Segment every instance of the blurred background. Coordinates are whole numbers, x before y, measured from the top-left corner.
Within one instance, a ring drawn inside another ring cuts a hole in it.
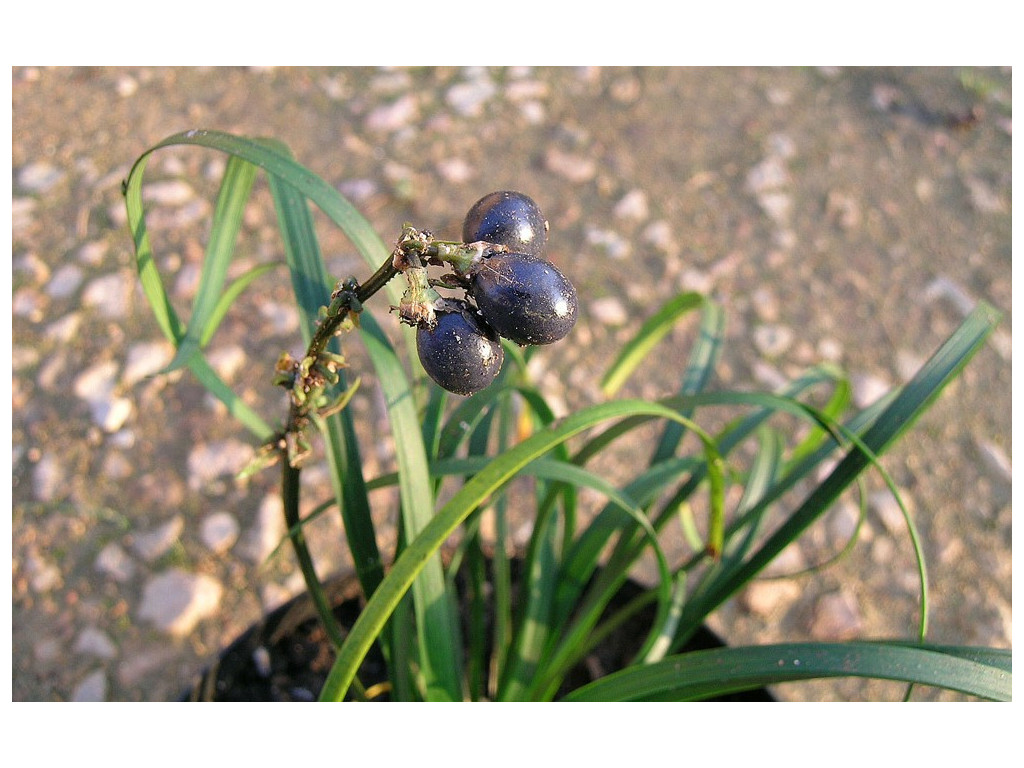
[[[120,187],[136,157],[169,134],[198,127],[276,138],[348,197],[390,245],[406,221],[454,240],[471,203],[494,189],[518,189],[536,199],[550,221],[549,257],[576,283],[582,317],[569,341],[538,353],[533,370],[564,410],[600,400],[598,380],[618,349],[660,304],[682,289],[705,292],[727,308],[728,338],[714,388],[771,389],[816,363],[834,362],[851,374],[858,406],[907,380],[980,299],[1006,313],[991,341],[884,463],[904,492],[924,539],[930,572],[932,640],[1008,647],[1011,643],[1011,73],[1009,68],[164,68],[13,68],[13,95],[13,699],[18,700],[163,700],[177,698],[221,648],[263,613],[303,588],[288,551],[270,557],[283,532],[275,472],[239,484],[232,478],[252,453],[253,441],[186,372],[152,378],[172,358],[138,286]],[[880,482],[871,478],[867,519],[852,555],[813,576],[786,576],[834,555],[854,531],[856,498],[844,499],[777,563],[779,578],[756,583],[721,608],[713,624],[733,642],[912,635],[916,624],[917,574],[906,526]],[[207,149],[157,151],[148,164],[146,192],[154,248],[173,299],[185,318],[196,286],[223,157]],[[282,411],[269,375],[279,352],[302,347],[284,267],[259,278],[207,349],[214,368],[270,420]],[[265,179],[259,179],[231,274],[284,258]],[[623,392],[654,397],[674,392],[696,327],[683,322]],[[899,698],[902,687],[837,681],[780,689],[786,698]],[[336,277],[369,273],[347,240],[317,212],[324,256]],[[313,525],[313,548],[324,575],[345,570],[346,554],[337,514]],[[352,406],[369,436],[384,412],[356,341],[345,349],[364,383]],[[327,474],[315,464],[306,474],[306,509],[329,497]],[[366,454],[368,478],[390,468],[391,447],[384,442]],[[384,495],[378,508],[385,538],[393,507]]]

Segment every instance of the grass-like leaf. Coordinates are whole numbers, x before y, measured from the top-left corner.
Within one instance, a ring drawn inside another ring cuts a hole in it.
[[[248,270],[229,285],[222,293],[207,321],[200,342],[200,347],[205,347],[209,342],[222,321],[231,307],[238,298],[249,286],[253,282],[264,274],[282,266],[280,263],[268,263],[259,265]]]
[[[144,173],[150,154],[162,144],[156,146],[137,160],[123,186],[129,226],[135,247],[136,263],[144,293],[161,330],[177,349],[187,335],[187,327],[179,318],[170,300],[157,267],[146,224],[142,196],[142,186]],[[224,382],[201,355],[191,355],[188,359],[189,368],[204,387],[225,405],[229,413],[261,440],[267,440],[273,433],[273,429]]]
[[[656,403],[637,401],[622,401],[605,404],[582,410],[539,432],[493,460],[462,487],[423,529],[396,561],[392,569],[370,600],[353,627],[334,664],[321,694],[322,699],[339,700],[345,695],[362,660],[391,614],[426,563],[438,550],[446,539],[483,501],[500,488],[527,464],[583,431],[604,421],[642,414],[652,417],[679,419],[677,412]]]
[[[983,344],[998,322],[999,314],[989,305],[982,303],[974,310],[877,417],[860,438],[864,448],[854,446],[821,484],[815,487],[805,500],[750,558],[714,585],[698,599],[687,603],[681,625],[683,631],[691,630],[697,622],[742,587],[820,516],[856,478],[867,466],[909,428]]]
[[[679,390],[679,395],[695,395],[705,390],[714,375],[714,370],[720,356],[725,334],[725,313],[721,306],[711,300],[705,300],[701,306],[701,323],[682,378]],[[665,424],[658,444],[649,462],[650,466],[660,463],[674,455],[685,433],[684,427],[677,423],[671,422]],[[685,415],[691,416],[692,412]]]
[[[1012,694],[1009,654],[991,651],[981,658],[975,649],[940,646],[909,646],[902,643],[850,642],[846,643],[799,643],[727,648],[699,651],[668,657],[657,663],[616,672],[568,694],[565,701],[682,701],[706,698],[789,682],[838,677],[860,677],[900,681],[943,688],[986,699],[1008,701]]]
[[[370,315],[363,319],[361,335],[382,387],[395,444],[404,538],[410,542],[427,526],[434,516],[434,494],[418,415],[408,378],[391,344]],[[460,670],[462,653],[453,601],[446,587],[440,556],[436,552],[423,565],[423,571],[413,585],[417,635],[420,639],[421,667],[429,699],[462,700]]]
[[[345,409],[323,420],[325,444],[332,485],[344,522],[348,544],[358,576],[365,592],[372,592],[383,577],[382,559],[377,546],[358,443],[350,412]],[[278,176],[270,175],[269,185],[278,218],[293,288],[301,319],[300,325],[303,341],[307,346],[315,331],[319,307],[328,304],[332,283],[323,260],[308,204],[302,193],[294,186],[283,182]],[[289,158],[289,150],[279,143],[266,141],[258,145]],[[339,371],[338,389],[342,389],[348,385],[343,371]],[[336,353],[341,351],[335,339],[329,348]]]
[[[700,325],[676,396],[659,402],[623,401],[590,407],[557,421],[541,394],[528,383],[528,364],[536,349],[506,345],[506,368],[491,388],[457,404],[423,381],[411,328],[400,328],[401,343],[394,346],[372,316],[363,312],[361,334],[383,390],[397,457],[397,473],[367,483],[350,411],[312,418],[324,435],[334,492],[368,604],[340,649],[321,698],[340,700],[351,686],[359,693],[355,672],[373,642],[379,640],[389,664],[393,699],[452,700],[470,697],[551,699],[565,674],[607,632],[641,608],[657,601],[657,612],[637,660],[645,665],[616,673],[569,696],[573,700],[686,700],[810,678],[855,675],[945,687],[984,698],[1009,698],[1009,652],[916,645],[901,641],[766,646],[672,655],[712,610],[753,578],[871,467],[879,472],[903,508],[918,562],[922,587],[920,641],[927,630],[927,576],[917,531],[879,457],[909,428],[974,354],[999,320],[995,310],[982,303],[908,384],[851,418],[844,417],[852,389],[842,374],[825,366],[810,372],[778,394],[707,391],[724,340],[725,318],[721,307],[694,292],[668,300],[628,341],[600,383],[605,396],[614,396],[681,318],[700,308]],[[335,284],[322,259],[310,202],[344,231],[374,273],[367,296],[383,286],[392,305],[399,301],[388,249],[358,211],[331,185],[297,162],[283,143],[210,131],[190,131],[169,137],[139,157],[123,189],[142,287],[161,330],[177,349],[168,370],[185,365],[256,436],[267,441],[272,430],[215,374],[202,350],[241,293],[276,264],[260,265],[227,286],[228,270],[258,168],[267,173],[307,345]],[[196,297],[187,323],[178,318],[156,266],[142,204],[142,177],[151,152],[172,145],[198,145],[228,154]],[[506,484],[517,475],[532,477],[534,523],[515,611],[505,546],[508,536]],[[665,424],[649,458],[620,489],[586,467],[617,440],[654,418]],[[369,506],[369,489],[388,484],[399,486],[399,547],[392,570],[385,578]],[[673,571],[660,548],[657,535],[704,490],[709,496],[706,536],[689,520],[695,552]],[[609,616],[606,607],[648,547],[656,555],[660,578],[657,587]],[[289,530],[314,597],[327,610],[298,519],[298,469],[284,467]],[[485,613],[485,551],[478,534],[484,513],[492,512],[498,541],[492,573],[493,613]],[[837,454],[842,458],[778,524],[774,512],[782,499]],[[695,413],[708,407],[749,409],[713,438],[698,426]],[[471,580],[467,657],[453,606],[455,573]],[[606,496],[605,508],[577,535],[577,491],[590,488]],[[809,433],[789,452],[769,419],[785,413],[811,425]],[[757,431],[757,454],[747,470],[724,462]],[[806,390],[825,382],[832,384],[831,398],[820,411],[800,401]],[[446,576],[438,550],[461,525],[465,533]],[[444,476],[462,480],[450,500],[435,511]],[[696,454],[677,456],[687,432],[700,439]],[[739,501],[726,510],[727,483],[743,482]],[[571,454],[567,443],[586,433]]]
[[[680,316],[702,305],[705,300],[700,294],[691,292],[678,295],[669,301],[644,323],[634,338],[624,346],[602,380],[601,385],[602,392],[608,397],[614,395],[628,379],[646,356],[671,329]]]
[[[163,372],[169,372],[186,365],[189,359],[199,351],[204,339],[209,339],[220,319],[216,317],[222,303],[223,288],[234,251],[234,245],[241,227],[242,215],[249,199],[257,168],[250,163],[235,157],[230,157],[224,171],[199,282],[186,335],[179,343],[175,357]]]

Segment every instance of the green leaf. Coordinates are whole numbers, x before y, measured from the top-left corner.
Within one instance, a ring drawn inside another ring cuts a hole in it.
[[[187,333],[180,342],[175,357],[161,372],[166,373],[182,367],[199,351],[204,339],[211,337],[216,324],[212,324],[222,298],[223,288],[242,221],[242,216],[250,195],[257,170],[255,166],[236,157],[230,157],[226,166],[213,216],[206,252]]]
[[[603,378],[601,384],[602,391],[606,397],[610,397],[616,393],[654,347],[671,329],[680,316],[702,305],[705,301],[702,295],[692,292],[678,295],[669,301],[644,323],[634,338],[623,346],[618,356]]]
[[[705,300],[702,306],[701,324],[684,373],[679,391],[680,395],[693,395],[703,391],[710,381],[721,352],[725,331],[725,312],[719,305],[709,300]],[[664,426],[661,438],[649,464],[653,466],[673,456],[686,431],[679,423],[669,422]]]
[[[620,401],[584,409],[537,433],[493,460],[462,487],[422,530],[396,561],[392,569],[370,600],[353,627],[333,666],[320,697],[326,700],[341,700],[348,689],[362,660],[397,605],[425,565],[449,536],[479,505],[529,463],[579,433],[603,421],[640,414],[652,417],[679,418],[675,412],[659,404],[639,401]]]
[[[502,700],[517,700],[525,695],[533,678],[543,650],[552,631],[562,617],[554,614],[553,610],[561,569],[555,560],[550,541],[537,542],[531,541],[531,549],[537,547],[541,553],[528,552],[526,559],[528,589],[521,612],[522,620],[513,650],[508,672],[509,677],[502,685]],[[557,480],[572,487],[589,488],[600,492],[617,508],[630,517],[643,532],[654,554],[659,574],[657,593],[659,608],[656,626],[660,624],[669,613],[673,579],[669,565],[655,533],[639,504],[598,475],[567,461],[542,458],[534,461],[522,470],[522,474],[532,474],[549,479]],[[542,560],[542,565],[535,574],[530,571],[535,559]]]
[[[282,265],[279,263],[268,263],[254,267],[232,282],[222,294],[208,320],[200,342],[200,347],[205,347],[209,342],[233,303],[245,290],[251,283],[264,274]]]
[[[566,701],[694,700],[795,681],[839,677],[858,677],[892,680],[939,687],[987,699],[1009,701],[1012,694],[1009,652],[997,663],[992,663],[991,656],[1004,655],[990,649],[952,648],[944,646],[910,646],[900,643],[851,642],[847,643],[799,643],[727,648],[693,652],[669,657],[657,663],[616,672],[574,691],[565,697]]]
[[[187,328],[178,316],[171,303],[156,265],[151,243],[146,226],[142,198],[142,182],[150,151],[137,160],[124,184],[124,190],[129,228],[132,234],[136,255],[136,263],[144,293],[162,332],[177,347],[186,334]],[[189,360],[189,368],[203,386],[226,406],[230,414],[262,441],[268,440],[275,431],[233,391],[216,373],[201,355],[194,355]]]
[[[360,582],[366,594],[372,593],[383,577],[382,559],[377,544],[355,430],[349,410],[343,410],[323,420],[325,446],[332,485],[344,522],[347,541]],[[328,302],[333,285],[323,260],[311,213],[305,197],[295,186],[285,183],[278,176],[270,175],[269,185],[278,218],[292,284],[300,314],[300,327],[304,343],[308,345],[314,334],[320,306]],[[289,150],[279,143],[266,141],[256,144],[268,151],[272,148],[287,159]],[[344,390],[348,386],[344,372],[339,372],[338,391]],[[338,354],[340,347],[333,338],[328,349]]]
[[[684,631],[691,629],[697,622],[742,587],[825,512],[845,489],[901,435],[912,425],[983,344],[999,320],[999,313],[982,302],[902,389],[859,438],[862,444],[852,448],[823,482],[816,486],[802,503],[750,558],[724,578],[716,582],[700,599],[692,600],[686,606],[681,626]]]
[[[434,518],[434,496],[419,418],[408,378],[392,346],[371,315],[362,319],[362,338],[377,374],[384,396],[395,444],[404,535],[406,540],[413,540]],[[413,585],[417,633],[420,639],[421,672],[426,682],[428,700],[462,700],[460,670],[462,650],[453,600],[446,587],[440,555],[436,552],[421,564],[422,572]]]
[[[377,267],[389,252],[371,225],[339,192],[319,176],[295,161],[285,150],[280,142],[242,137],[214,130],[188,130],[168,137],[149,150],[143,158],[158,148],[176,145],[194,145],[218,150],[245,160],[263,169],[295,189],[315,204],[343,230],[372,269]]]
[[[250,430],[260,442],[265,442],[274,434],[274,430],[231,389],[212,368],[205,358],[200,355],[195,355],[189,362],[188,367],[196,378],[205,389],[224,404],[229,414]]]

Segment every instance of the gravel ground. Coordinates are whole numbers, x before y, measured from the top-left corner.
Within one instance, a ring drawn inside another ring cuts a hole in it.
[[[550,255],[577,284],[582,316],[573,341],[539,354],[542,383],[567,408],[598,400],[597,378],[617,348],[659,304],[681,289],[708,291],[726,306],[730,329],[717,387],[771,386],[820,361],[835,361],[851,373],[861,402],[906,379],[981,298],[1007,313],[994,338],[884,464],[904,490],[924,539],[931,579],[931,637],[938,642],[1011,646],[1011,75],[1009,69],[189,69],[13,69],[13,698],[17,700],[162,700],[176,697],[218,650],[264,611],[302,588],[289,557],[266,558],[281,535],[280,502],[270,475],[240,485],[230,478],[251,452],[251,441],[186,374],[148,378],[171,357],[138,288],[119,186],[137,155],[171,133],[196,127],[272,136],[287,142],[300,160],[345,192],[388,242],[406,221],[455,237],[467,207],[491,189],[520,189],[538,200],[551,224]],[[916,580],[908,535],[880,486],[871,484],[869,517],[853,555],[818,575],[759,582],[722,608],[714,624],[733,641],[909,635],[915,622]],[[147,173],[154,243],[175,299],[184,311],[194,294],[222,156],[191,148],[156,153]],[[298,350],[298,321],[281,271],[258,281],[248,311],[230,316],[209,349],[211,362],[252,405],[275,414],[280,403],[266,379],[281,350]],[[857,515],[850,497],[787,553],[779,569],[791,573],[836,551]],[[238,268],[282,258],[269,197],[262,181],[244,226]],[[626,394],[655,395],[670,391],[694,329],[684,324]],[[779,691],[786,698],[897,698],[901,688],[841,681]],[[325,574],[347,565],[338,522],[325,515],[311,535]],[[365,273],[350,245],[320,218],[324,253],[337,276]],[[382,417],[374,381],[351,405],[366,425]],[[314,466],[307,505],[326,499],[327,475]],[[389,446],[367,457],[369,477],[389,465]]]

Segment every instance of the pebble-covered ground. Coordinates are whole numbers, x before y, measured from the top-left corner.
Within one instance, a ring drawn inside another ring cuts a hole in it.
[[[938,642],[1011,646],[1011,296],[1011,76],[1008,69],[218,69],[19,69],[13,69],[13,691],[14,700],[161,700],[176,697],[218,650],[267,609],[302,589],[289,552],[267,559],[282,535],[281,504],[272,472],[241,484],[232,479],[252,452],[252,441],[186,373],[152,377],[171,357],[138,286],[119,186],[137,155],[172,133],[199,127],[275,137],[346,195],[390,242],[405,220],[455,238],[467,207],[491,189],[520,189],[537,199],[551,223],[550,256],[577,284],[582,318],[569,340],[537,355],[536,372],[552,399],[566,409],[600,400],[598,378],[619,347],[660,304],[682,289],[707,292],[728,310],[728,339],[715,387],[772,388],[818,362],[835,362],[850,373],[860,405],[907,379],[980,299],[1006,312],[1003,324],[962,375],[885,461],[916,517],[930,565],[931,637]],[[713,622],[732,642],[909,635],[916,623],[917,581],[907,530],[891,498],[874,477],[868,487],[868,517],[853,555],[815,575],[787,576],[828,557],[843,545],[857,519],[856,497],[846,498],[779,561],[774,580],[759,581],[723,607]],[[154,154],[147,171],[150,231],[173,297],[185,315],[196,288],[222,155],[186,148]],[[283,268],[262,277],[207,348],[211,364],[271,421],[282,404],[268,377],[281,350],[299,351],[298,323]],[[234,273],[283,258],[265,181],[246,215]],[[672,392],[695,330],[684,322],[625,392],[652,397]],[[899,698],[902,687],[839,681],[779,690],[787,698]],[[338,516],[324,515],[311,533],[323,573],[345,569],[345,553]],[[319,216],[324,254],[338,277],[366,272],[351,245]],[[378,390],[364,368],[364,387],[351,406],[368,432],[383,416]],[[329,495],[326,473],[316,465],[308,471],[307,509]],[[370,477],[391,467],[390,445],[366,452]],[[378,512],[387,535],[392,505],[381,495]],[[354,368],[361,366],[358,344],[348,345]]]

